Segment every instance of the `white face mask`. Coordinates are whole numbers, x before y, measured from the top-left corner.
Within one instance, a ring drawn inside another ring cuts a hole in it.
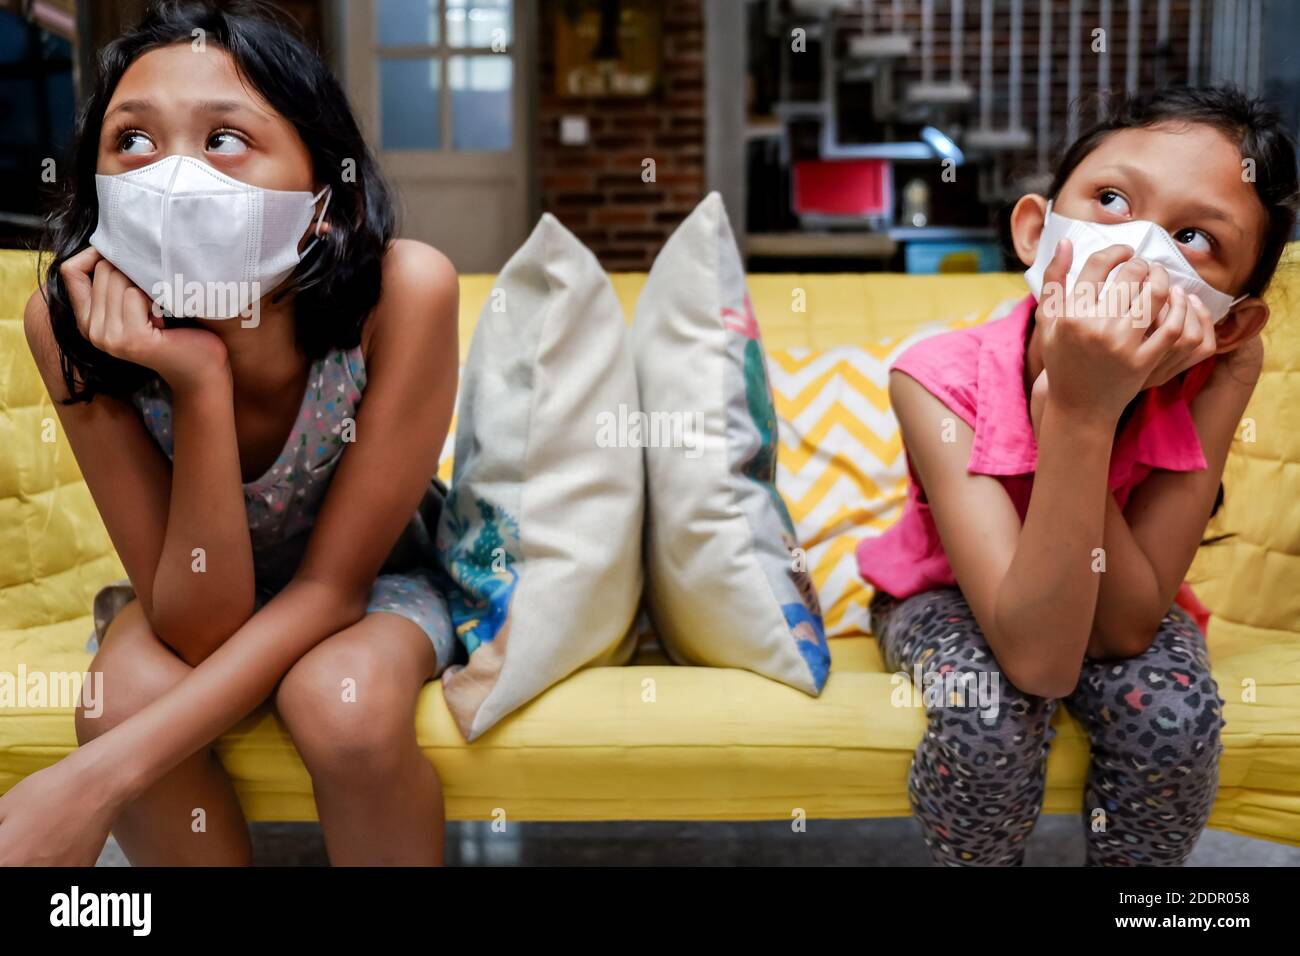
[[[1187,293],[1197,295],[1209,310],[1212,319],[1216,324],[1223,320],[1233,305],[1245,299],[1246,294],[1235,298],[1212,287],[1202,279],[1187,260],[1170,234],[1158,224],[1150,221],[1132,221],[1114,224],[1102,224],[1071,219],[1054,213],[1049,201],[1046,220],[1040,238],[1034,263],[1024,276],[1035,298],[1041,299],[1043,276],[1061,239],[1070,239],[1073,249],[1073,259],[1065,283],[1065,295],[1069,295],[1080,273],[1092,254],[1117,243],[1134,248],[1135,256],[1163,266],[1168,271],[1170,285],[1180,287]],[[1103,290],[1108,287],[1113,275],[1107,277]]]
[[[100,219],[89,243],[170,315],[223,320],[246,314],[258,300],[278,287],[317,243],[317,237],[300,255],[298,245],[315,216],[315,204],[331,187],[318,194],[263,189],[228,177],[204,162],[176,154],[149,166],[118,175],[96,175]],[[329,202],[328,198],[313,231],[318,238]]]

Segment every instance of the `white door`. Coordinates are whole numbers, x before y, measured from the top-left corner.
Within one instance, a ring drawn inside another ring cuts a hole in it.
[[[533,77],[531,0],[345,0],[346,85],[365,131],[402,203],[402,236],[427,242],[445,252],[460,272],[496,272],[525,238],[532,219],[529,98]]]

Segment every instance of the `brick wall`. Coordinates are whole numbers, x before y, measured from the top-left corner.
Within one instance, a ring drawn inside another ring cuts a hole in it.
[[[540,131],[537,155],[541,209],[553,213],[591,249],[606,269],[613,271],[646,271],[669,234],[704,195],[704,26],[701,0],[666,0],[664,6],[662,79],[658,93],[648,97],[569,98],[556,95],[554,69],[554,23],[561,4],[542,3],[539,37],[538,116]],[[588,117],[590,141],[584,146],[563,146],[559,140],[560,118],[576,114]],[[642,173],[644,158],[655,159],[656,182],[643,182]]]

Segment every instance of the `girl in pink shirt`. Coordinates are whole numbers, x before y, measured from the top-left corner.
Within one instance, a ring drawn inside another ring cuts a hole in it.
[[[1261,298],[1296,223],[1296,149],[1273,110],[1230,89],[1166,89],[1148,98],[1111,100],[1106,116],[1067,150],[1047,195],[1025,195],[1011,213],[1012,242],[1037,290],[1002,319],[924,340],[900,356],[891,374],[890,395],[902,429],[911,480],[904,517],[886,533],[859,547],[860,572],[877,590],[871,606],[873,627],[888,666],[921,681],[929,725],[909,772],[910,800],[935,862],[952,865],[1018,865],[1041,806],[1052,715],[1059,700],[1085,725],[1093,747],[1082,812],[1091,865],[1176,865],[1185,861],[1208,819],[1217,789],[1222,707],[1205,649],[1204,612],[1183,581],[1222,489],[1219,483],[1230,444],[1260,372],[1268,308]]]

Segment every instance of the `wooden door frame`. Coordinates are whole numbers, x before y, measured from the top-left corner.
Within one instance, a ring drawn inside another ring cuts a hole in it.
[[[365,138],[394,178],[430,179],[448,176],[472,181],[499,178],[500,169],[484,165],[484,158],[494,154],[481,152],[456,152],[446,148],[435,151],[383,151],[381,139],[378,78],[374,63],[374,0],[324,0],[334,35],[340,78],[348,92],[359,91],[359,101],[353,101]],[[538,13],[537,0],[514,0],[514,124],[511,153],[524,196],[519,239],[521,243],[540,214],[540,194],[536,158],[539,147],[537,116]],[[442,166],[436,177],[429,170],[428,161],[432,152]]]

